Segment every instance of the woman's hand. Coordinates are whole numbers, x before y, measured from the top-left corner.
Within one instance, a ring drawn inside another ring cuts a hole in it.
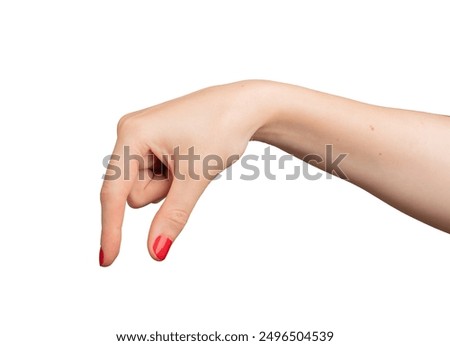
[[[133,208],[139,208],[166,198],[156,215],[151,225],[148,240],[148,249],[154,259],[161,260],[165,258],[172,243],[183,229],[195,204],[202,193],[212,179],[241,156],[254,133],[263,123],[267,109],[261,112],[264,82],[250,81],[208,88],[162,104],[126,115],[118,123],[118,136],[101,191],[102,215],[102,228],[100,262],[101,266],[109,266],[118,255],[121,241],[121,230],[126,202]]]
[[[403,212],[444,231],[450,232],[450,161],[447,154],[450,147],[450,117],[426,113],[374,106],[292,85],[266,81],[245,81],[206,89],[123,117],[119,123],[117,141],[101,192],[102,212],[102,234],[100,256],[100,264],[107,267],[114,261],[119,251],[125,202],[136,208],[166,198],[151,225],[148,241],[149,252],[154,259],[163,261],[172,243],[184,227],[197,200],[214,176],[238,159],[252,138],[272,144],[302,159],[314,157],[311,164],[346,179],[373,194]],[[346,156],[337,171],[330,163],[338,155]],[[165,170],[167,179],[160,173]]]

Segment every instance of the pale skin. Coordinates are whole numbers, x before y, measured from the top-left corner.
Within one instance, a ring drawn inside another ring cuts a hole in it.
[[[207,88],[179,98],[123,116],[118,125],[118,135],[113,154],[117,155],[111,161],[106,176],[114,174],[112,165],[124,171],[124,148],[128,147],[132,154],[146,157],[151,153],[167,165],[168,179],[152,178],[152,170],[157,169],[150,164],[139,164],[138,160],[130,161],[130,175],[104,181],[101,191],[102,215],[101,266],[110,266],[119,254],[122,226],[126,203],[134,209],[164,200],[151,225],[148,238],[149,253],[156,260],[164,259],[171,244],[182,231],[196,203],[214,175],[233,163],[229,158],[241,156],[250,140],[258,140],[278,147],[302,159],[311,154],[325,157],[326,144],[333,144],[333,155],[348,154],[340,165],[348,180],[401,211],[440,230],[450,233],[450,160],[447,155],[450,147],[450,117],[427,113],[375,106],[292,85],[268,81],[251,80]],[[190,177],[188,163],[183,161],[176,167],[170,158],[178,147],[182,155],[192,146],[201,159],[193,162],[194,170],[200,178]],[[207,176],[203,174],[202,159],[211,154],[219,155],[225,164]],[[325,170],[324,162],[310,161],[314,165]],[[174,176],[175,170],[186,176],[183,180]],[[139,170],[145,170],[144,179],[139,178]]]

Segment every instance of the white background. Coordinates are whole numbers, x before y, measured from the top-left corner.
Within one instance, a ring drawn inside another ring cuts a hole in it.
[[[99,193],[103,171],[102,160],[113,148],[117,120],[124,114],[212,85],[250,78],[269,79],[296,84],[376,104],[449,114],[450,49],[447,41],[450,30],[446,1],[380,1],[367,4],[355,1],[108,1],[2,1],[0,5],[1,222],[0,245],[0,345],[116,345],[115,333],[184,332],[242,332],[257,336],[259,331],[283,330],[334,330],[333,345],[449,345],[450,310],[450,236],[398,212],[367,193],[339,179],[285,181],[285,171],[278,171],[278,180],[240,181],[236,175],[232,182],[222,179],[212,183],[197,205],[189,223],[162,264],[151,260],[146,249],[147,230],[158,205],[127,211],[120,256],[111,268],[98,267],[100,227]],[[264,145],[251,142],[246,153],[262,154]]]

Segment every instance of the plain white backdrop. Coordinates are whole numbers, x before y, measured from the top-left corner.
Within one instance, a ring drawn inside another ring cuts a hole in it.
[[[111,268],[99,268],[100,208],[99,197],[104,156],[112,153],[117,121],[123,115],[210,85],[254,78],[287,82],[380,105],[450,114],[450,62],[448,6],[444,1],[379,1],[371,3],[349,1],[108,1],[1,1],[0,6],[1,221],[0,246],[0,345],[117,345],[115,333],[198,332],[246,333],[257,336],[259,331],[332,330],[335,335],[331,345],[449,345],[450,310],[450,236],[398,212],[366,192],[339,179],[285,181],[285,171],[277,171],[277,181],[261,178],[253,182],[221,179],[212,183],[200,200],[190,220],[163,263],[154,262],[148,255],[146,244],[148,228],[158,205],[126,212],[120,256]],[[262,154],[265,145],[251,142],[246,153]]]

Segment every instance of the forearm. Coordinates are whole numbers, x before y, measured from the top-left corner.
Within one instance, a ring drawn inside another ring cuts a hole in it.
[[[253,138],[276,146],[302,159],[311,154],[322,157],[324,161],[316,160],[310,162],[321,169],[326,169],[326,145],[332,145],[334,158],[342,153],[348,154],[339,166],[349,181],[357,185],[402,211],[437,228],[450,232],[450,160],[447,155],[450,148],[450,118],[445,116],[375,106],[291,85],[269,82],[261,83],[259,94],[268,115],[253,136]]]

